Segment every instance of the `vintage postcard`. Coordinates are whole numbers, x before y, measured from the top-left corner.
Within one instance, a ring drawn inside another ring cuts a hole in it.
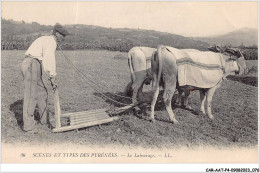
[[[258,1],[204,1],[198,2],[190,1],[139,1],[132,2],[108,1],[38,1],[34,2],[18,1],[1,1],[1,160],[2,164],[57,164],[62,163],[97,164],[156,164],[235,164],[239,163],[258,164],[258,159]],[[248,172],[259,172],[258,167],[243,168]],[[218,171],[212,168],[202,169],[207,172]]]

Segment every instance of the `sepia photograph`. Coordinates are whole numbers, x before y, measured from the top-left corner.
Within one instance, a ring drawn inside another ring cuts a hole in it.
[[[151,164],[146,171],[158,171],[168,169],[172,171],[192,171],[193,167],[177,165],[182,164],[228,164],[222,167],[215,165],[206,165],[194,168],[203,172],[259,172],[258,143],[258,1],[98,1],[1,1],[1,165],[18,164],[65,164],[93,164],[97,167],[101,164],[128,164],[127,169],[121,167],[120,171],[140,171],[138,166],[134,168],[131,164]],[[156,167],[156,164],[167,164],[164,168]],[[94,170],[109,171],[99,168]]]

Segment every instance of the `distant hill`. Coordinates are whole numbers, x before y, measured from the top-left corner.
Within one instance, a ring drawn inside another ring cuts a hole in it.
[[[209,43],[209,44],[213,45],[213,44],[225,46],[226,45],[238,46],[242,45],[247,46],[258,45],[258,31],[257,29],[247,28],[243,28],[239,30],[238,30],[222,35],[210,37],[198,37],[194,38],[194,39]]]
[[[7,20],[3,19],[1,21],[1,33],[4,38],[8,36],[14,35],[17,36],[24,35],[24,36],[39,32],[43,33],[46,32],[46,33],[51,31],[49,30],[53,27],[51,26],[49,26],[41,25],[35,22],[33,22],[30,24],[23,22],[24,21],[20,22],[11,20]]]
[[[168,45],[173,47],[180,48],[193,48],[201,50],[206,50],[209,45],[208,43],[191,38],[169,33],[155,31],[151,30],[131,29],[123,28],[119,29],[115,29],[88,25],[78,24],[76,25],[64,25],[72,35],[68,36],[64,44],[63,43],[63,48],[67,49],[71,49],[72,46],[74,50],[75,49],[87,49],[92,48],[114,50],[127,51],[134,46],[141,46],[156,47],[160,44]],[[2,42],[19,41],[23,41],[31,42],[38,37],[49,33],[53,26],[41,25],[35,22],[31,23],[19,22],[11,20],[6,20],[2,18],[1,20],[2,24],[1,32],[2,36]]]

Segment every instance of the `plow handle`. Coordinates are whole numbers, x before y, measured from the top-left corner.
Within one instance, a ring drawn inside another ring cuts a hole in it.
[[[55,115],[55,128],[57,128],[61,127],[60,116],[61,116],[61,112],[59,98],[58,89],[57,87],[54,91],[54,101],[55,113],[54,117]]]

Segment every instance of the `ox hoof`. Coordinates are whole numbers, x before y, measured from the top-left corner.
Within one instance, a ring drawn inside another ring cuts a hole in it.
[[[173,122],[171,123],[175,124],[179,124],[179,122],[175,119],[171,121]]]
[[[192,110],[191,106],[187,106],[189,105],[185,106],[185,109],[190,110]]]
[[[181,107],[183,105],[179,102],[177,100],[174,104],[177,106]]]
[[[133,108],[136,110],[134,111],[138,111],[142,110],[138,107]]]
[[[201,110],[199,111],[204,115],[206,115],[206,112]]]
[[[141,109],[138,107],[134,107],[134,109],[133,109],[136,114],[137,112],[137,114],[141,112]]]
[[[209,117],[212,121],[214,118],[214,116],[213,115],[209,115]]]
[[[150,122],[151,121],[153,124],[155,121],[155,119],[150,117],[148,118]]]

